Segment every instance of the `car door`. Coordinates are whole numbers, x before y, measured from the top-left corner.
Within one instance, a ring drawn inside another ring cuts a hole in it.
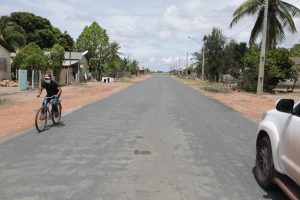
[[[287,132],[283,133],[280,143],[281,143],[282,152],[281,157],[282,160],[287,174],[295,181],[300,185],[300,103],[298,103],[294,108],[294,113],[289,124],[287,128]]]

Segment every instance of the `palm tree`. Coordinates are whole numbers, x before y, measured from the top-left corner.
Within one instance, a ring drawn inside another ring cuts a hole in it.
[[[10,21],[8,16],[2,16],[0,19],[0,39],[4,40],[7,43],[13,48],[15,49],[19,49],[25,45],[26,44],[25,33],[24,29],[22,27],[15,23]]]
[[[114,42],[112,42],[109,46],[109,50],[110,58],[113,60],[119,60],[121,55],[123,55],[123,53],[119,52],[120,48],[121,48],[119,44],[120,43]]]
[[[296,7],[286,2],[279,0],[269,0],[268,17],[268,24],[267,31],[268,29],[267,40],[267,49],[275,48],[277,43],[282,41],[285,36],[284,29],[288,30],[292,33],[296,33],[297,31],[296,27],[292,18],[300,15],[300,10]],[[265,4],[265,0],[247,0],[237,8],[233,14],[233,19],[231,23],[230,22],[230,27],[236,24],[240,19],[246,15],[256,15],[257,13],[257,18],[253,28],[251,32],[250,40],[249,41],[250,45],[254,44],[254,43],[258,36],[262,31],[263,27],[263,23]]]

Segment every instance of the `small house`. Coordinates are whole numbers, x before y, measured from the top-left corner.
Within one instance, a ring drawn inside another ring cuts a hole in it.
[[[66,51],[64,56],[65,58],[63,62],[63,67],[60,73],[60,84],[68,84],[71,82],[80,82],[85,81],[89,79],[88,61],[85,55],[86,55],[88,51],[82,52],[70,52]]]
[[[14,49],[11,47],[4,41],[0,39],[0,81],[5,80],[3,79],[10,80],[11,80],[11,53],[14,52]]]

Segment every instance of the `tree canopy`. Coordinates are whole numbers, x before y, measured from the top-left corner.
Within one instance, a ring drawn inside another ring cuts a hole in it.
[[[19,48],[31,42],[33,42],[40,46],[40,48],[51,48],[55,44],[59,44],[64,47],[65,50],[70,49],[70,46],[74,47],[74,42],[70,35],[69,36],[66,32],[62,33],[58,28],[53,27],[49,20],[43,17],[37,16],[32,13],[26,12],[14,12],[7,16],[2,16],[0,20],[0,32],[3,37],[5,41],[15,48]]]
[[[285,35],[285,28],[292,33],[296,33],[297,31],[295,24],[292,18],[300,15],[300,10],[296,7],[286,2],[279,0],[269,0],[268,13],[268,24],[267,31],[268,29],[267,40],[267,49],[275,48],[277,43],[281,42]],[[233,19],[230,24],[230,28],[234,25],[243,17],[247,15],[257,15],[257,18],[253,28],[252,27],[251,35],[249,41],[250,45],[254,44],[257,38],[261,33],[263,29],[263,23],[265,4],[265,0],[247,0],[239,6],[233,13]]]
[[[13,67],[18,68],[31,70],[34,69],[43,69],[46,65],[46,57],[45,57],[43,52],[39,46],[37,44],[33,43],[30,43],[27,45],[19,51],[15,58],[14,58],[12,63]]]

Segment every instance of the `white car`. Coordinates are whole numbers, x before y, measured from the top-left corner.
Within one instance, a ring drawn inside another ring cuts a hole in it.
[[[259,125],[256,143],[256,157],[255,176],[258,183],[264,188],[268,189],[272,188],[275,184],[279,185],[282,189],[290,191],[285,191],[291,198],[299,197],[300,187],[300,102],[294,104],[294,99],[281,99],[276,104],[276,108],[268,111],[264,113],[262,121]],[[288,180],[291,179],[294,187],[291,190],[279,177],[289,177]],[[295,196],[291,196],[289,195],[297,195]]]

